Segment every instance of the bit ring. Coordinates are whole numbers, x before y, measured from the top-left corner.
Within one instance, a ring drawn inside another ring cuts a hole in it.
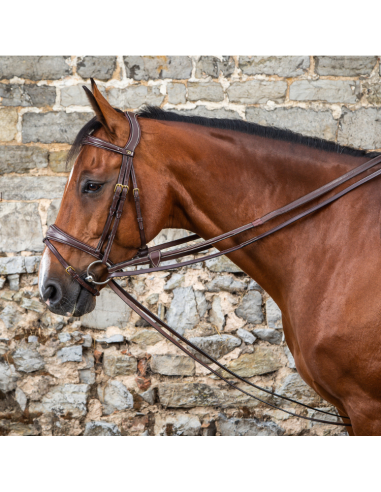
[[[91,267],[95,264],[100,263],[102,263],[102,260],[97,260],[93,262],[87,267],[87,275],[85,279],[88,282],[98,285],[103,285],[108,283],[111,279],[112,278],[110,278],[103,282],[97,282],[95,281],[93,276],[89,271]]]

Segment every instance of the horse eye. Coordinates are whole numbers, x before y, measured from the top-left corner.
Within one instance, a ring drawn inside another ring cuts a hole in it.
[[[98,191],[102,188],[102,184],[89,182],[90,183],[87,183],[84,189],[84,192],[87,193],[93,193]]]

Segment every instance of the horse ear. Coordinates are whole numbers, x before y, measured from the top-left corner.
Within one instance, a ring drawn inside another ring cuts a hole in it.
[[[97,118],[111,138],[115,139],[120,132],[119,130],[126,127],[126,120],[122,113],[115,110],[108,102],[99,90],[94,80],[90,78],[92,86],[92,93],[85,85],[83,88],[90,103],[95,113]]]

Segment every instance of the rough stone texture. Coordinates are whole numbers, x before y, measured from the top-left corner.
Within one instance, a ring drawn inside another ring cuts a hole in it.
[[[96,308],[91,313],[87,314],[81,318],[82,326],[94,329],[103,330],[111,326],[124,327],[130,319],[131,310],[123,301],[116,297],[111,289],[106,288],[102,290],[100,295],[97,299]]]
[[[35,349],[25,348],[20,347],[13,353],[13,357],[14,363],[18,371],[29,373],[41,370],[45,365],[45,363],[42,357]]]
[[[296,372],[287,376],[283,381],[280,387],[276,389],[276,392],[282,396],[286,396],[290,398],[294,399],[306,404],[313,405],[317,405],[321,400],[319,396],[315,393],[313,389],[308,386]]]
[[[288,360],[288,364],[289,368],[294,369],[296,369],[295,361],[293,356],[291,352],[287,346],[285,346],[284,349],[284,351],[286,355]]]
[[[7,142],[14,140],[16,136],[17,130],[18,114],[17,109],[11,108],[0,108],[0,141]]]
[[[68,414],[72,417],[80,417],[86,415],[87,411],[87,402],[90,386],[86,384],[67,384],[54,387],[41,399],[41,402],[32,402],[30,405],[30,411],[34,413],[40,412],[44,413],[49,412],[59,415],[64,415]]]
[[[155,424],[155,435],[164,436],[196,436],[200,435],[201,427],[201,423],[199,419],[195,416],[190,415],[186,414],[177,414],[174,416],[168,416],[164,419],[158,420]]]
[[[264,104],[270,101],[279,103],[284,102],[287,89],[287,83],[284,81],[270,81],[250,80],[252,81],[238,82],[233,82],[227,91],[230,101],[242,104]]]
[[[108,100],[111,105],[116,106],[124,110],[138,108],[144,104],[156,106],[161,104],[164,99],[164,95],[160,92],[160,88],[157,86],[134,85],[123,89],[114,88],[109,90],[108,95]]]
[[[134,343],[139,344],[143,347],[154,345],[159,342],[163,340],[163,337],[157,331],[145,329],[140,329],[142,330],[138,330],[133,334],[129,337],[129,340]]]
[[[262,305],[262,297],[260,293],[256,291],[251,291],[246,294],[243,298],[240,306],[235,310],[235,314],[239,317],[251,323],[255,324],[259,324],[263,322]]]
[[[92,117],[93,113],[76,113],[54,112],[49,112],[45,113],[27,113],[23,115],[22,136],[23,143],[38,142],[49,144],[55,142],[72,144],[78,132]]]
[[[10,146],[0,146],[0,174],[13,173],[27,173],[31,169],[39,169],[46,168],[48,164],[48,152],[44,149],[36,147]]]
[[[243,271],[236,265],[226,256],[222,256],[220,257],[214,258],[206,261],[205,264],[208,269],[213,272],[217,272],[217,273],[221,272],[238,273]]]
[[[249,344],[253,344],[255,342],[256,338],[252,333],[242,328],[240,328],[237,330],[237,334],[245,343]]]
[[[180,83],[170,83],[167,85],[168,97],[168,102],[172,104],[182,104],[186,103],[186,87],[184,84]]]
[[[17,291],[19,290],[20,282],[20,275],[18,274],[11,274],[13,275],[8,275],[8,281],[10,290]],[[26,306],[21,306],[24,307]]]
[[[242,377],[252,377],[256,375],[263,375],[278,370],[282,365],[274,356],[272,348],[261,346],[257,346],[253,354],[243,354],[238,358],[228,363],[227,366],[230,370]],[[227,373],[223,373],[225,377],[233,377]]]
[[[88,99],[82,86],[76,85],[72,86],[68,86],[61,89],[61,105],[65,107],[73,106],[89,106],[90,104]]]
[[[3,200],[36,200],[44,198],[52,199],[57,198],[61,198],[67,179],[66,177],[52,176],[0,176],[0,187],[3,191]]]
[[[78,62],[77,67],[77,72],[82,78],[87,79],[91,77],[96,79],[105,81],[110,79],[112,75],[116,68],[116,56],[85,56]]]
[[[266,314],[267,324],[269,328],[281,328],[283,327],[282,322],[282,316],[281,312],[279,308],[273,299],[269,298],[266,302]]]
[[[66,172],[70,171],[72,166],[69,164],[73,164],[72,163],[68,163],[66,162],[68,154],[68,151],[62,150],[64,151],[51,151],[49,154],[49,166],[52,171],[57,173]]]
[[[24,392],[18,388],[16,388],[15,394],[15,398],[19,405],[22,411],[24,412],[27,404],[27,398]]]
[[[231,335],[227,335],[216,335],[204,337],[199,337],[189,338],[189,341],[217,360],[232,351],[242,343],[240,339]],[[200,360],[209,363],[209,359],[199,354],[191,349],[191,351],[195,353]]]
[[[118,426],[114,424],[102,421],[97,422],[93,421],[86,424],[85,433],[84,431],[84,436],[121,436]]]
[[[47,225],[49,226],[55,223],[58,213],[60,207],[61,201],[60,199],[55,199],[57,200],[52,200],[47,212]]]
[[[15,389],[18,378],[19,378],[15,369],[14,365],[10,365],[5,362],[0,362],[0,391],[6,393]]]
[[[308,110],[300,108],[277,108],[271,111],[256,107],[247,107],[246,114],[247,121],[266,126],[273,126],[278,128],[287,129],[309,136],[323,138],[329,140],[336,140],[337,122],[330,111],[320,111]]]
[[[234,73],[235,68],[235,64],[234,59],[230,56],[222,56],[221,59],[213,56],[203,56],[197,61],[196,68],[196,78],[201,78],[211,76],[209,77],[218,78],[221,72],[225,77],[227,77]]]
[[[71,361],[76,362],[81,362],[82,360],[82,346],[73,346],[69,347],[65,347],[61,349],[61,350],[57,352],[57,357],[59,357],[62,363],[63,363]]]
[[[354,111],[345,110],[340,122],[338,136],[338,143],[342,145],[348,145],[354,147],[360,147],[364,149],[368,149],[381,148],[381,109],[371,108],[361,108],[361,109]]]
[[[262,340],[266,341],[272,344],[280,345],[282,341],[282,334],[280,331],[270,328],[257,328],[252,331],[255,335],[255,336]]]
[[[278,426],[271,422],[260,421],[257,419],[240,419],[234,418],[228,419],[223,416],[218,420],[218,429],[221,436],[280,436],[285,432]]]
[[[181,335],[183,335],[185,330],[191,330],[199,321],[199,315],[197,309],[196,301],[193,289],[192,287],[180,287],[173,290],[174,296],[167,314],[167,323]]]
[[[185,56],[165,56],[155,57],[147,56],[143,57],[139,56],[126,56],[124,59],[126,69],[127,77],[137,80],[160,79],[170,78],[175,79],[186,79],[190,77],[192,69],[192,63],[190,58]]]
[[[155,373],[164,375],[169,376],[193,376],[195,373],[195,363],[192,359],[187,356],[171,355],[152,355],[150,362],[150,366],[151,370]]]
[[[135,358],[118,352],[110,351],[105,351],[103,357],[103,369],[105,374],[112,377],[121,375],[134,374],[137,370],[137,362]]]
[[[207,290],[211,292],[218,292],[222,291],[235,292],[242,292],[247,289],[247,284],[243,282],[237,280],[230,276],[219,275],[221,276],[216,276],[213,280],[206,285]]]
[[[133,407],[133,397],[126,387],[122,382],[118,381],[112,381],[112,380],[107,383],[105,387],[98,386],[98,396],[103,406],[103,413],[108,416],[116,410],[125,410]]]
[[[196,108],[188,110],[174,110],[179,114],[190,116],[199,116],[211,118],[237,119],[242,119],[238,112],[228,109],[223,108],[213,109],[208,109],[204,106],[197,106]]]
[[[16,84],[0,84],[0,97],[2,98],[1,105],[4,106],[38,107],[47,106],[52,106],[55,104],[56,96],[56,91],[55,87],[43,87],[32,84],[26,84],[22,85]]]
[[[53,80],[62,78],[71,74],[73,69],[65,62],[70,59],[70,57],[64,56],[0,56],[0,79],[9,79],[16,77],[33,80],[33,81],[44,80]]]
[[[332,103],[342,102],[351,103],[355,103],[359,98],[359,86],[358,82],[354,81],[328,80],[318,80],[316,81],[303,80],[299,81],[295,81],[291,86],[290,91],[290,99],[298,101],[326,101]]]
[[[306,72],[311,64],[308,56],[266,56],[268,57],[260,56],[240,56],[239,67],[245,75],[251,75],[263,74],[270,75],[277,75],[283,77],[296,77]]]
[[[317,74],[325,76],[352,76],[369,75],[372,71],[376,64],[377,58],[376,56],[322,56],[315,57],[315,70]]]
[[[21,307],[28,310],[34,311],[41,314],[44,313],[44,312],[46,308],[45,304],[44,304],[40,302],[36,299],[23,298],[20,304]]]
[[[13,329],[17,327],[17,326],[23,319],[24,310],[21,310],[20,308],[9,305],[8,305],[1,311],[0,315],[0,319],[4,324],[6,329]]]
[[[188,82],[188,99],[192,101],[203,100],[207,100],[215,102],[222,101],[224,97],[222,86],[218,83],[213,82],[209,83],[195,82]]]

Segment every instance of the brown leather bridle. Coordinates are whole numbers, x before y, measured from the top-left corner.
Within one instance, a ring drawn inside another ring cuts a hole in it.
[[[44,241],[46,245],[56,257],[69,275],[94,296],[98,296],[100,292],[89,283],[101,285],[110,282],[110,287],[125,303],[167,339],[189,356],[232,387],[249,396],[267,405],[289,414],[306,420],[335,425],[351,426],[350,423],[333,422],[304,416],[284,409],[272,403],[267,402],[237,386],[197,357],[180,343],[180,341],[238,380],[271,395],[327,415],[338,416],[329,412],[317,409],[266,389],[246,380],[227,368],[174,330],[157,316],[142,305],[115,282],[114,278],[137,275],[182,267],[231,253],[268,236],[324,207],[365,183],[381,175],[381,168],[330,197],[267,231],[235,246],[209,255],[169,265],[160,266],[160,262],[173,260],[210,249],[216,243],[254,228],[312,201],[380,163],[381,155],[363,164],[312,192],[243,226],[205,241],[167,252],[163,251],[201,238],[197,234],[151,247],[147,247],[140,202],[140,196],[133,164],[135,150],[140,140],[141,133],[136,114],[127,112],[125,114],[130,126],[130,137],[125,147],[121,147],[89,135],[83,140],[82,145],[90,145],[121,154],[123,158],[109,213],[103,232],[96,248],[90,246],[71,236],[54,225],[50,226]],[[138,253],[133,259],[115,264],[109,260],[110,251],[115,237],[129,188],[130,179],[131,179],[141,243]],[[96,258],[87,268],[87,275],[84,280],[66,261],[52,244],[52,240],[78,249]],[[96,282],[90,270],[93,265],[98,263],[107,266],[108,272],[107,279],[103,282]],[[147,264],[149,267],[138,270],[122,271],[125,267],[134,267]],[[174,338],[161,328],[171,333]]]

